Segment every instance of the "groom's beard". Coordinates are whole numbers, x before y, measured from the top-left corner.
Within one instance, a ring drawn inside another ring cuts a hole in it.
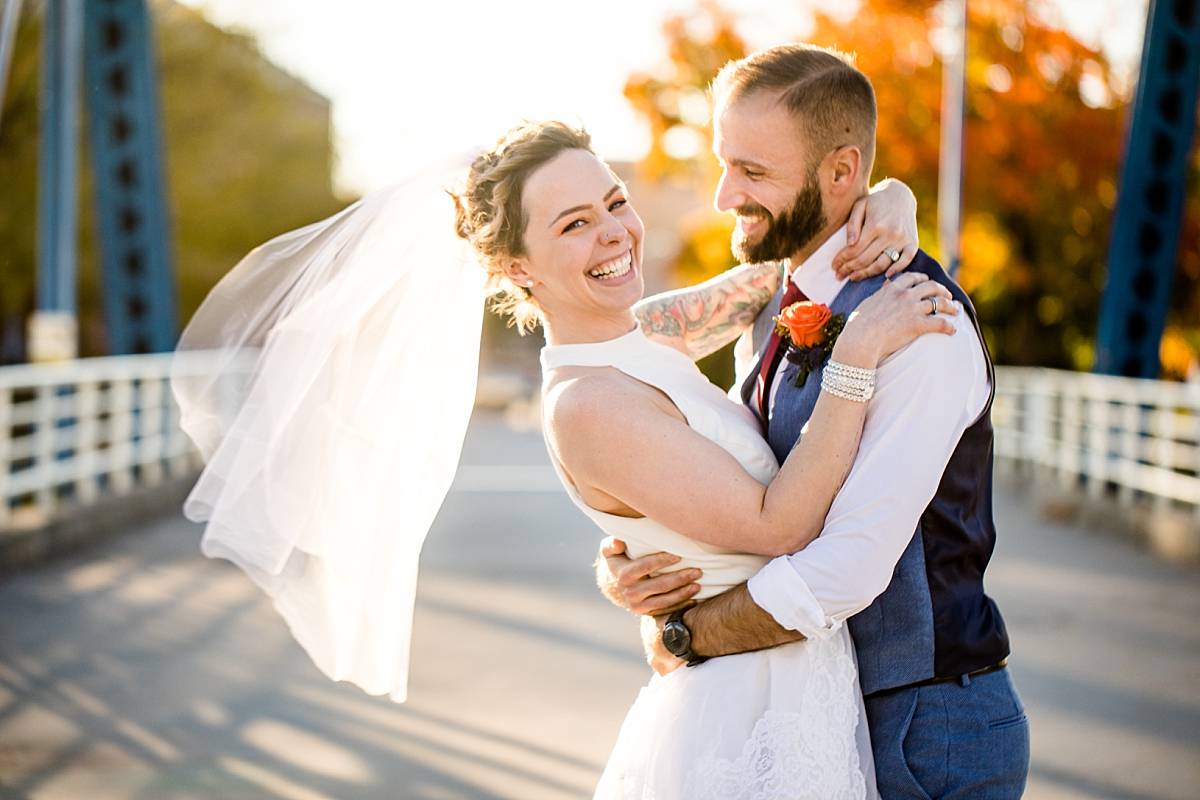
[[[735,213],[765,217],[768,222],[766,230],[757,242],[749,242],[735,232],[732,244],[733,253],[741,263],[760,263],[785,259],[804,248],[827,224],[818,178],[814,171],[810,176],[790,207],[776,217],[759,204],[752,204],[739,207]]]

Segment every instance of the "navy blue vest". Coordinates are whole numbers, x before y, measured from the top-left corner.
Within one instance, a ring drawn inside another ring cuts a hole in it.
[[[994,548],[996,535],[992,512],[993,431],[990,416],[995,383],[991,359],[982,343],[993,392],[981,416],[964,433],[950,459],[933,499],[921,516],[912,540],[900,558],[888,588],[867,608],[848,621],[855,643],[864,695],[937,677],[953,677],[993,665],[1009,654],[1009,644],[1004,623],[994,602],[983,591],[983,575]],[[788,361],[775,379],[778,387],[767,439],[781,464],[792,449],[813,411],[820,394],[821,370],[810,375],[802,389],[792,385],[798,367]],[[983,343],[974,308],[966,294],[926,253],[920,251],[909,269],[926,274],[948,288],[965,309]],[[883,284],[883,276],[856,283],[847,283],[829,306],[834,314],[849,313]],[[778,303],[779,294],[756,323],[753,337],[761,366],[762,353]],[[757,365],[742,387],[742,397],[756,414],[754,386],[759,369]]]

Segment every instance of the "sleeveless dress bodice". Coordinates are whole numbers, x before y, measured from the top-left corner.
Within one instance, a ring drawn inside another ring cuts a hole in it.
[[[766,486],[780,469],[773,451],[762,436],[758,422],[746,407],[734,401],[708,380],[691,359],[679,351],[653,341],[638,328],[616,339],[594,343],[544,346],[540,357],[543,375],[547,379],[554,370],[569,366],[610,367],[663,392],[685,417],[691,429],[726,450],[753,477]],[[769,559],[699,542],[646,517],[632,518],[599,511],[583,501],[551,450],[551,460],[567,492],[575,504],[607,534],[625,541],[628,555],[635,558],[662,550],[682,557],[672,570],[694,567],[703,570],[697,600],[711,597],[748,580]]]
[[[724,656],[650,678],[627,714],[595,792],[593,800],[873,800],[877,798],[868,731],[849,633],[843,628],[826,638]],[[637,329],[615,339],[596,343],[546,346],[540,354],[544,377],[567,366],[610,367],[663,392],[676,406],[694,431],[726,450],[754,479],[768,485],[780,468],[752,413],[712,384],[685,354],[652,341]],[[705,598],[742,584],[769,559],[698,542],[649,518],[629,518],[602,512],[585,504],[549,448],[551,459],[567,492],[576,505],[605,532],[623,540],[632,558],[663,550],[682,557],[672,568],[699,567],[703,572],[697,598]]]

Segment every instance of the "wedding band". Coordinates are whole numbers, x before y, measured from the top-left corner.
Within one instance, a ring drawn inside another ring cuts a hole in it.
[[[883,252],[890,260],[893,264],[897,262],[900,257],[900,252],[893,248],[885,248]]]
[[[931,316],[936,314],[938,308],[937,303],[937,299],[934,297],[929,297],[925,298],[931,303],[931,310],[929,313]]]

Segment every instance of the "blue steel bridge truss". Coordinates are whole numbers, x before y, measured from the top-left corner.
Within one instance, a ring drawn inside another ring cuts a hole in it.
[[[42,55],[41,145],[39,151],[38,311],[75,316],[77,271],[75,246],[77,216],[79,97],[82,80],[93,169],[105,316],[109,350],[115,354],[163,352],[174,348],[177,334],[175,292],[171,260],[151,30],[145,0],[45,0]]]
[[[1196,128],[1197,93],[1200,82],[1200,0],[1151,0],[1136,96],[1124,154],[1098,334],[1096,372],[1133,377],[1156,378],[1159,373],[1159,349],[1171,296],[1171,287],[1181,247],[1200,249],[1200,242],[1180,242],[1188,160]]]

